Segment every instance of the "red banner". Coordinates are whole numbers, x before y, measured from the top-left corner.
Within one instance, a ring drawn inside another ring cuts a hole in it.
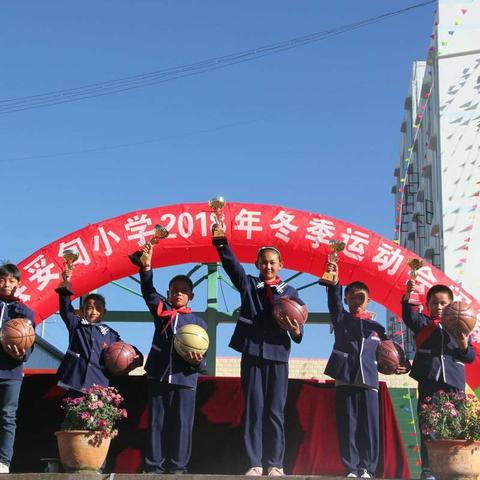
[[[38,250],[19,264],[22,271],[22,297],[36,313],[38,323],[57,311],[57,300],[54,289],[59,283],[64,265],[62,251],[74,248],[80,255],[75,265],[74,280],[75,292],[79,296],[110,282],[136,273],[138,269],[130,263],[127,255],[138,249],[140,243],[151,238],[155,224],[162,224],[171,234],[155,246],[153,266],[158,267],[187,263],[218,261],[218,256],[211,242],[211,228],[215,218],[206,204],[183,204],[136,211],[91,225],[65,236]],[[265,245],[273,245],[281,250],[286,268],[322,276],[329,251],[328,243],[333,239],[345,242],[347,248],[340,254],[341,284],[347,284],[354,280],[364,281],[369,287],[372,299],[397,314],[401,314],[400,302],[409,276],[408,260],[417,255],[367,229],[324,215],[268,205],[229,203],[224,209],[227,236],[240,262],[254,263],[258,248]],[[438,269],[427,263],[418,272],[417,280],[419,295],[424,299],[427,291],[432,285],[440,283],[448,285],[454,292],[456,299],[472,304],[478,310],[478,301]],[[473,335],[476,341],[480,340],[478,321]]]

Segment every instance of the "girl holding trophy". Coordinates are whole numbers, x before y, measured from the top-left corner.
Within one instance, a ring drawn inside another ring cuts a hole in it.
[[[268,476],[284,476],[283,461],[285,446],[284,423],[284,409],[286,401],[288,385],[288,362],[290,351],[291,339],[297,343],[301,342],[303,334],[303,326],[285,316],[281,325],[273,318],[273,304],[282,296],[291,296],[303,305],[295,289],[286,283],[281,281],[277,274],[283,266],[280,252],[273,246],[263,247],[259,250],[255,264],[259,270],[259,277],[248,275],[236,258],[226,239],[221,210],[224,204],[223,199],[212,199],[209,204],[213,211],[217,222],[213,227],[213,242],[217,249],[223,267],[240,294],[241,300],[240,314],[229,346],[242,354],[241,365],[241,379],[245,400],[245,425],[244,442],[249,463],[248,476],[263,476],[263,464],[266,464]]]

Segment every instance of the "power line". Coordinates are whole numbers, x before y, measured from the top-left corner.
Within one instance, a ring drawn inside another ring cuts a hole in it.
[[[73,88],[53,91],[47,93],[0,100],[0,114],[5,114],[74,102],[118,93],[159,84],[190,76],[197,75],[234,65],[258,59],[318,42],[371,25],[434,3],[437,0],[430,0],[412,6],[341,26],[278,42],[193,63],[107,81],[94,83]]]

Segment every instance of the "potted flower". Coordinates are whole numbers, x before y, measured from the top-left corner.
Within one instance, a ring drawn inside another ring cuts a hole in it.
[[[64,398],[62,408],[67,412],[61,427],[61,431],[56,432],[61,464],[71,471],[83,471],[87,470],[96,471],[101,467],[106,458],[111,439],[117,435],[118,431],[114,428],[118,420],[128,417],[125,409],[118,407],[124,399],[114,387],[95,386],[83,390],[83,396]]]
[[[419,416],[422,433],[428,437],[427,446],[431,467],[439,480],[460,479],[480,479],[480,403],[476,396],[463,393],[448,393],[440,390],[431,397],[426,397],[425,402],[420,405]]]

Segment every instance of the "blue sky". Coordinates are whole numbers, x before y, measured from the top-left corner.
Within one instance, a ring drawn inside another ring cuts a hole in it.
[[[324,41],[238,65],[127,92],[49,107],[0,115],[0,170],[2,174],[4,215],[0,238],[0,258],[18,262],[44,245],[78,228],[134,210],[169,204],[197,202],[221,193],[230,201],[276,204],[325,214],[358,224],[393,239],[393,199],[390,192],[400,139],[399,128],[413,60],[425,59],[435,8],[434,4]],[[85,85],[195,62],[336,27],[413,5],[415,1],[364,1],[272,0],[256,1],[194,0],[88,1],[79,2],[2,1],[0,101]],[[327,327],[308,326],[304,342],[291,353],[298,357],[327,357],[332,341]],[[145,310],[141,300],[112,286],[101,288],[111,310]],[[147,352],[153,330],[151,325],[133,326],[116,325],[124,337]],[[47,339],[65,349],[65,330],[56,316],[46,321]],[[312,287],[303,294],[312,311],[325,311],[324,290]],[[163,291],[170,275],[187,271],[190,266],[179,266],[155,271],[157,287]],[[227,345],[231,327],[220,327],[218,354],[234,355]],[[192,308],[205,310],[205,291],[200,287]],[[225,293],[229,310],[239,304],[235,293]],[[382,322],[385,315],[381,306],[376,307]],[[298,287],[312,278],[293,282]]]

